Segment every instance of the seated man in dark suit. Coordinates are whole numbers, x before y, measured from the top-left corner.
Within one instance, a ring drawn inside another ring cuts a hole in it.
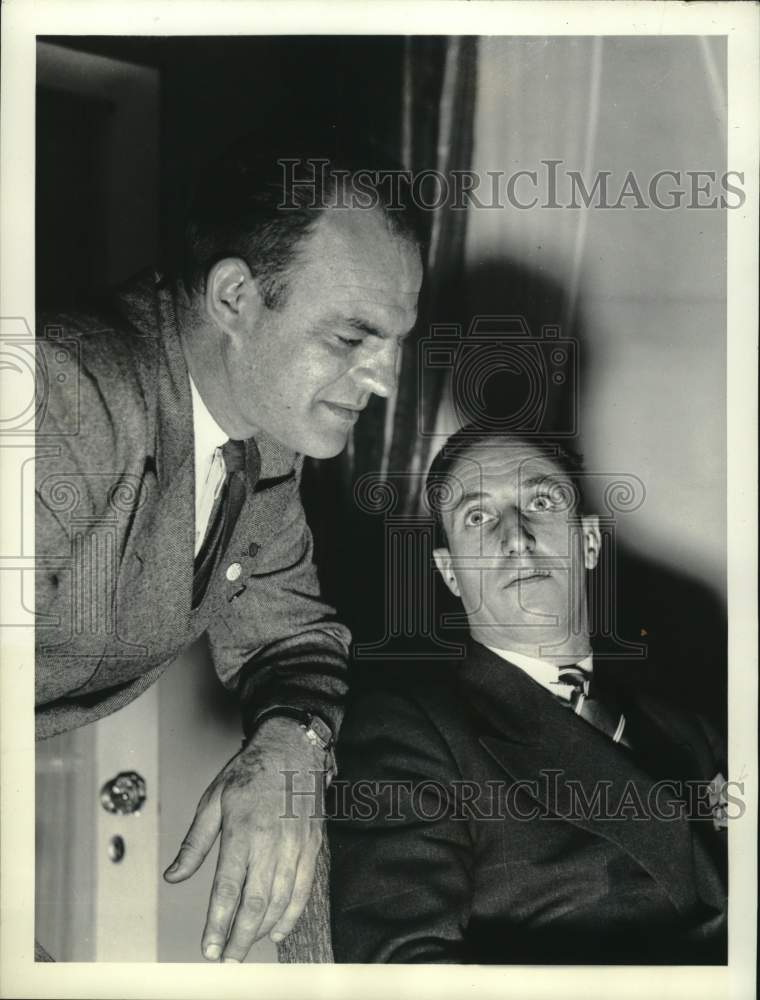
[[[466,656],[458,662],[404,667],[396,680],[386,673],[353,699],[337,750],[341,775],[331,829],[334,952],[339,962],[597,963],[722,963],[726,962],[725,759],[706,723],[604,677],[604,664],[594,664],[589,635],[586,574],[598,564],[601,542],[598,519],[583,510],[578,460],[558,444],[466,429],[452,436],[430,469],[426,488],[443,534],[434,559],[449,589],[462,600],[471,633]]]

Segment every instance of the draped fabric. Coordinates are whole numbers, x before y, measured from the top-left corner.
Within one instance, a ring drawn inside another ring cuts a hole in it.
[[[420,358],[433,321],[450,313],[445,292],[462,266],[467,212],[453,207],[451,197],[441,206],[423,210],[425,273],[416,327],[404,346],[397,389],[388,401],[374,396],[352,432],[346,450],[334,460],[307,461],[304,474],[304,500],[314,536],[323,589],[352,628],[356,640],[373,635],[382,625],[385,601],[383,577],[386,556],[381,517],[372,514],[356,489],[363,483],[389,483],[394,496],[392,515],[415,514],[420,506],[422,479],[437,444],[424,430],[434,425],[447,372],[426,367]],[[400,126],[395,157],[413,176],[428,170],[448,178],[452,171],[469,169],[472,146],[475,103],[478,38],[474,37],[408,37],[404,42]]]
[[[362,498],[379,484],[389,484],[394,498],[388,512],[393,516],[415,514],[420,505],[422,478],[429,463],[432,439],[419,431],[434,425],[445,382],[445,371],[420,369],[421,344],[436,314],[447,312],[444,291],[462,265],[466,212],[446,206],[426,213],[425,276],[416,327],[405,343],[397,389],[388,401],[374,396],[354,429],[345,452],[329,461],[306,460],[303,484],[304,501],[312,531],[323,590],[352,630],[357,649],[368,643],[382,651],[389,632],[389,604],[400,599],[397,591],[408,593],[407,604],[415,604],[416,587],[423,586],[432,571],[430,552],[412,535],[411,548],[428,554],[415,564],[414,580],[398,580],[398,571],[405,572],[404,566],[393,562],[385,520]],[[401,127],[396,158],[409,171],[434,170],[445,175],[468,168],[471,154],[476,78],[477,38],[408,37],[404,44]],[[329,852],[324,842],[319,858],[311,897],[294,931],[278,947],[279,962],[332,962],[329,909]],[[417,618],[412,614],[406,638],[414,645]]]
[[[431,323],[445,317],[451,304],[446,295],[463,266],[467,213],[450,198],[443,207],[430,215],[430,229],[427,250],[427,280],[422,292],[416,336],[407,344],[398,394],[395,401],[392,439],[386,443],[389,451],[388,469],[413,473],[406,481],[403,509],[409,512],[419,509],[421,480],[436,449],[428,430],[434,427],[446,375],[445,369],[429,367],[420,348],[420,338],[429,337]],[[451,37],[446,48],[438,106],[437,131],[433,147],[433,137],[425,134],[424,122],[428,117],[424,99],[423,81],[416,85],[417,62],[414,58],[414,43],[428,40],[408,41],[405,61],[407,105],[405,113],[404,159],[413,172],[429,169],[432,158],[435,169],[447,179],[471,167],[477,74],[477,37]]]
[[[462,267],[467,212],[452,206],[450,197],[441,208],[423,208],[425,275],[415,332],[405,342],[397,391],[388,400],[373,396],[338,464],[342,467],[337,477],[342,488],[367,472],[376,472],[383,478],[390,471],[397,473],[424,471],[430,438],[417,432],[432,424],[440,401],[445,372],[426,369],[419,364],[420,340],[428,335],[431,321],[443,308],[443,290]],[[404,46],[401,123],[396,159],[415,176],[427,171],[449,178],[452,172],[469,169],[472,150],[476,84],[477,37],[408,37]],[[404,496],[404,509],[415,509],[419,496],[418,481],[409,481]]]

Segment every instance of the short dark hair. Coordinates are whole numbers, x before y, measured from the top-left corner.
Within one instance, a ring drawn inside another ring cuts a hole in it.
[[[435,456],[426,477],[425,490],[426,502],[435,519],[436,546],[446,546],[448,542],[442,515],[446,508],[447,486],[455,464],[472,449],[497,441],[506,441],[512,444],[532,448],[538,454],[553,462],[570,480],[574,489],[575,511],[585,512],[585,501],[582,486],[583,456],[571,448],[561,439],[548,436],[523,435],[507,430],[480,427],[474,424],[469,424],[452,434]]]
[[[215,263],[229,256],[245,259],[253,275],[261,282],[265,304],[272,309],[283,303],[287,287],[287,274],[303,239],[310,234],[324,209],[333,205],[345,205],[347,191],[354,204],[382,211],[391,233],[421,245],[422,225],[405,185],[387,185],[388,176],[401,169],[368,140],[344,146],[340,134],[331,132],[292,141],[284,137],[275,145],[264,145],[254,136],[246,136],[234,143],[205,171],[185,219],[183,244],[182,279],[188,291],[204,291],[207,275]],[[361,180],[361,197],[355,193],[357,179]]]

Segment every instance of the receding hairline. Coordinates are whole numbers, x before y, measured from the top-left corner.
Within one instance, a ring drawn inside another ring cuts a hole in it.
[[[387,158],[383,150],[352,141],[347,148],[331,130],[330,134],[300,135],[295,148],[301,153],[292,160],[297,165],[292,174],[283,171],[281,149],[260,144],[252,134],[239,139],[205,167],[185,214],[180,263],[175,268],[188,292],[203,292],[211,268],[222,259],[240,256],[264,282],[268,306],[275,307],[287,298],[287,284],[298,252],[304,248],[331,208],[339,212],[353,208],[382,217],[384,231],[411,247],[423,261],[427,230],[413,201],[404,192],[388,191],[382,179],[388,168],[366,169],[366,162],[383,163]],[[314,164],[325,164],[319,171]]]
[[[407,247],[422,261],[422,241],[417,235],[400,225],[394,217],[394,210],[388,209],[380,205],[365,208],[357,205],[347,206],[326,205],[315,210],[314,218],[298,242],[306,242],[321,229],[333,228],[337,239],[346,238],[353,233],[366,233],[365,227],[360,226],[358,220],[367,219],[376,223],[378,229],[383,231],[391,242]],[[347,219],[351,225],[340,228],[335,228],[341,219]]]
[[[381,208],[363,209],[358,207],[346,208],[328,206],[320,210],[309,227],[294,244],[292,257],[280,273],[283,291],[282,306],[287,301],[290,281],[315,242],[320,240],[320,232],[326,241],[316,253],[328,253],[330,248],[337,248],[343,259],[338,266],[344,268],[347,281],[354,281],[365,275],[377,275],[384,267],[399,268],[399,277],[409,265],[400,263],[402,252],[409,252],[414,257],[414,267],[419,269],[419,279],[415,288],[404,292],[408,296],[418,297],[424,273],[424,263],[420,242],[411,235],[388,224],[387,213]],[[378,233],[358,225],[338,228],[336,224],[346,213],[355,213],[352,218],[358,220],[369,213],[377,225]],[[354,324],[357,328],[372,326],[358,316]],[[378,294],[387,295],[387,287],[378,281],[376,288]],[[320,266],[321,257],[311,257],[311,262],[324,272]],[[378,249],[378,241],[387,238],[388,246]],[[327,276],[336,268],[332,267],[326,272]]]
[[[502,444],[507,452],[517,453],[521,447],[529,452],[523,459],[527,462],[543,458],[550,464],[557,475],[547,473],[536,478],[544,481],[550,478],[560,478],[573,484],[576,497],[576,509],[583,511],[585,505],[582,487],[578,477],[582,475],[583,465],[582,456],[551,435],[528,437],[515,432],[475,427],[470,425],[452,434],[435,456],[428,472],[425,485],[425,492],[430,508],[434,515],[438,532],[444,545],[449,545],[443,515],[452,516],[461,504],[451,509],[442,509],[434,499],[436,487],[443,483],[451,483],[456,476],[461,462],[473,462],[472,453]]]
[[[565,457],[560,450],[560,443],[535,441],[505,432],[495,432],[492,434],[474,438],[469,442],[463,442],[455,447],[453,454],[443,457],[447,465],[445,474],[450,475],[454,473],[459,463],[465,461],[474,462],[473,453],[484,452],[490,448],[504,446],[504,458],[520,458],[519,451],[525,451],[524,461],[531,461],[535,459],[544,459],[553,464],[564,477],[572,475],[564,465]],[[447,444],[441,450],[441,454],[445,452]]]
[[[424,272],[424,262],[421,242],[414,234],[389,223],[388,212],[379,206],[365,209],[356,206],[344,208],[329,205],[315,210],[313,217],[293,243],[288,262],[277,271],[276,280],[278,287],[277,301],[273,308],[284,306],[288,299],[290,281],[294,274],[304,262],[304,258],[313,242],[319,238],[320,232],[337,241],[344,241],[350,253],[352,236],[369,235],[361,228],[329,232],[330,222],[342,217],[348,212],[370,214],[377,222],[378,230],[387,236],[390,245],[399,245],[413,255],[420,270],[420,283]],[[209,273],[223,260],[240,259],[252,270],[250,262],[243,253],[231,252],[214,261],[203,276],[200,284],[187,290],[191,298],[200,298],[205,294]],[[366,271],[375,270],[368,263]],[[419,287],[414,294],[419,295]]]

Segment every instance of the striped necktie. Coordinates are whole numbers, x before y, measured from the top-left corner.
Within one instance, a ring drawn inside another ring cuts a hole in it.
[[[224,552],[243,505],[246,491],[245,476],[245,442],[228,440],[221,449],[225,468],[225,480],[211,516],[205,539],[195,560],[192,607],[197,609],[205,595],[213,568],[219,556]]]
[[[560,667],[556,686],[556,696],[586,722],[603,732],[615,743],[619,743],[631,749],[631,745],[625,735],[626,719],[625,715],[615,707],[591,693],[591,675],[577,666]]]

